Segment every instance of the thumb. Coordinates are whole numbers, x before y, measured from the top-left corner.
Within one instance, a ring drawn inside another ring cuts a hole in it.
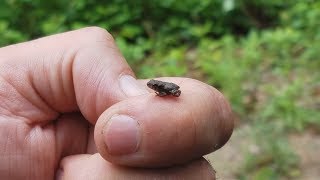
[[[216,150],[223,146],[231,136],[233,128],[233,117],[231,109],[227,101],[219,91],[208,85],[197,80],[184,78],[167,77],[162,79],[166,81],[177,83],[181,81],[180,88],[183,93],[177,98],[173,97],[162,97],[156,96],[152,93],[130,98],[115,104],[102,113],[96,124],[94,132],[95,143],[101,156],[110,162],[121,165],[137,167],[166,167],[185,163],[191,161]]]

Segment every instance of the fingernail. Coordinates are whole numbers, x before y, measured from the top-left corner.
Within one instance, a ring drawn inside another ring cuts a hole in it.
[[[139,84],[137,80],[133,77],[129,75],[122,75],[120,78],[119,83],[120,81],[120,87],[127,96],[136,96],[148,93],[148,91]]]
[[[107,124],[105,128],[104,135],[104,140],[107,147],[108,152],[112,155],[122,155],[129,154],[133,153],[137,151],[139,145],[140,139],[139,125],[137,121],[130,117],[125,115],[116,115],[111,118]]]

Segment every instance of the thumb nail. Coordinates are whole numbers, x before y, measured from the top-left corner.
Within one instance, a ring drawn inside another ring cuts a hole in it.
[[[138,82],[135,78],[129,75],[122,75],[119,80],[120,84],[120,87],[124,93],[128,96],[136,96],[148,93],[148,91],[143,87]]]
[[[121,155],[134,153],[137,149],[139,144],[140,138],[139,125],[137,121],[128,116],[124,115],[114,115],[109,121],[104,129],[104,140],[108,150],[110,154],[115,155]]]

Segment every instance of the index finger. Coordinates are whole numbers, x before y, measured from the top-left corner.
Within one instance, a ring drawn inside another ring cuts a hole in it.
[[[99,153],[107,160],[117,164],[132,166],[150,167],[169,166],[186,162],[198,158],[215,150],[223,146],[231,136],[233,128],[233,121],[231,109],[227,101],[220,92],[208,85],[197,80],[184,78],[163,78],[162,80],[173,82],[179,85],[182,92],[180,97],[167,96],[163,97],[155,96],[154,93],[145,94],[127,99],[112,106],[108,109],[99,117],[95,129],[95,140]]]

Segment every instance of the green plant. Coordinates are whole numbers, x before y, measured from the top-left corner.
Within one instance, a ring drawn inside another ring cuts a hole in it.
[[[239,177],[252,177],[249,179],[257,179],[257,180],[266,178],[273,179],[278,179],[281,177],[289,177],[293,178],[299,175],[299,170],[297,164],[299,163],[299,159],[290,146],[285,135],[283,135],[282,129],[269,123],[257,122],[255,126],[254,132],[252,134],[255,138],[256,145],[258,149],[256,152],[248,152],[245,156],[245,163],[243,167],[239,172]]]
[[[184,1],[164,0],[160,1],[154,0],[149,1],[145,0],[130,1],[118,0],[72,0],[67,3],[63,0],[50,1],[32,0],[2,0],[0,4],[0,42],[1,46],[36,38],[47,35],[93,25],[102,27],[110,31],[124,56],[139,78],[149,78],[161,76],[185,76],[199,79],[208,83],[219,89],[229,99],[234,110],[241,122],[250,124],[255,131],[252,135],[261,150],[260,154],[245,154],[247,161],[238,176],[244,180],[246,175],[253,179],[274,179],[284,177],[294,177],[299,174],[297,169],[298,159],[288,144],[287,133],[302,133],[310,126],[320,131],[320,114],[319,110],[320,98],[320,76],[319,72],[320,66],[319,54],[320,50],[320,2],[313,0],[300,1],[256,0],[188,0]]]

